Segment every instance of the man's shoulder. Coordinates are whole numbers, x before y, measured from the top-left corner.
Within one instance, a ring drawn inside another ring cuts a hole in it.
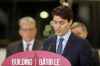
[[[44,39],[43,43],[44,45],[47,44],[45,45],[50,44],[55,42],[57,38],[56,39],[57,36],[56,35],[52,35],[52,36],[47,37],[49,38]]]
[[[22,43],[22,41],[20,40],[16,41],[15,41],[11,43],[7,46],[7,49],[11,48],[16,47]]]
[[[57,36],[56,35],[52,35],[50,36],[49,36],[47,40],[53,40],[57,38]]]
[[[16,41],[9,44],[6,48],[7,53],[7,57],[15,53],[16,51],[17,53],[17,49],[20,48],[21,44],[21,43],[20,39],[19,41]]]
[[[77,35],[71,34],[70,38],[68,39],[72,41],[70,42],[72,42],[77,45],[83,46],[87,45],[85,46],[90,45],[90,43],[87,39],[83,39],[79,37],[75,36]]]
[[[43,39],[39,39],[39,38],[35,40],[36,45],[35,43],[36,48],[40,50],[41,49],[43,48]]]
[[[46,42],[51,42],[49,43],[56,41],[57,37],[56,35],[52,35],[50,36],[43,41]]]

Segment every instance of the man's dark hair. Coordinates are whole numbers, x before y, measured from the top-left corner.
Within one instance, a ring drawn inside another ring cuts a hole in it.
[[[52,16],[56,16],[54,15],[59,16],[62,17],[60,18],[67,19],[69,21],[73,19],[73,12],[71,8],[66,6],[60,6],[56,7],[54,10],[53,8],[52,15]]]

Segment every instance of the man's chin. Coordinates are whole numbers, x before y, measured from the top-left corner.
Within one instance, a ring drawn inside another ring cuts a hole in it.
[[[33,39],[24,39],[24,40],[29,42],[30,41]]]
[[[58,36],[63,36],[63,34],[61,33],[54,33]]]

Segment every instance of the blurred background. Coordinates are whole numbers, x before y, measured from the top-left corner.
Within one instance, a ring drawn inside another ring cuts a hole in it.
[[[5,51],[5,47],[8,47],[6,46],[10,44],[10,43],[19,39],[18,32],[18,19],[24,16],[31,16],[36,19],[39,27],[39,30],[40,38],[47,38],[50,34],[51,36],[52,32],[47,32],[51,30],[49,25],[52,18],[51,13],[52,9],[60,5],[60,3],[64,1],[65,0],[0,0],[0,59],[4,59],[6,53]],[[88,29],[88,38],[87,38],[90,42],[93,47],[97,50],[99,50],[100,46],[100,28],[99,30],[100,26],[100,0],[66,0],[66,2],[68,2],[72,8],[74,13],[74,21],[80,20],[79,19],[79,17],[81,17],[87,25]],[[1,64],[3,60],[1,60],[0,62]]]

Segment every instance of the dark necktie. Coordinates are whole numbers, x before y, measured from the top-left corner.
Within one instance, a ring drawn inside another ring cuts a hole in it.
[[[30,44],[27,44],[26,51],[29,51],[29,48]]]
[[[64,45],[62,45],[64,38],[60,38],[59,40],[58,49],[57,47],[57,52],[58,54],[62,54],[62,46]]]

